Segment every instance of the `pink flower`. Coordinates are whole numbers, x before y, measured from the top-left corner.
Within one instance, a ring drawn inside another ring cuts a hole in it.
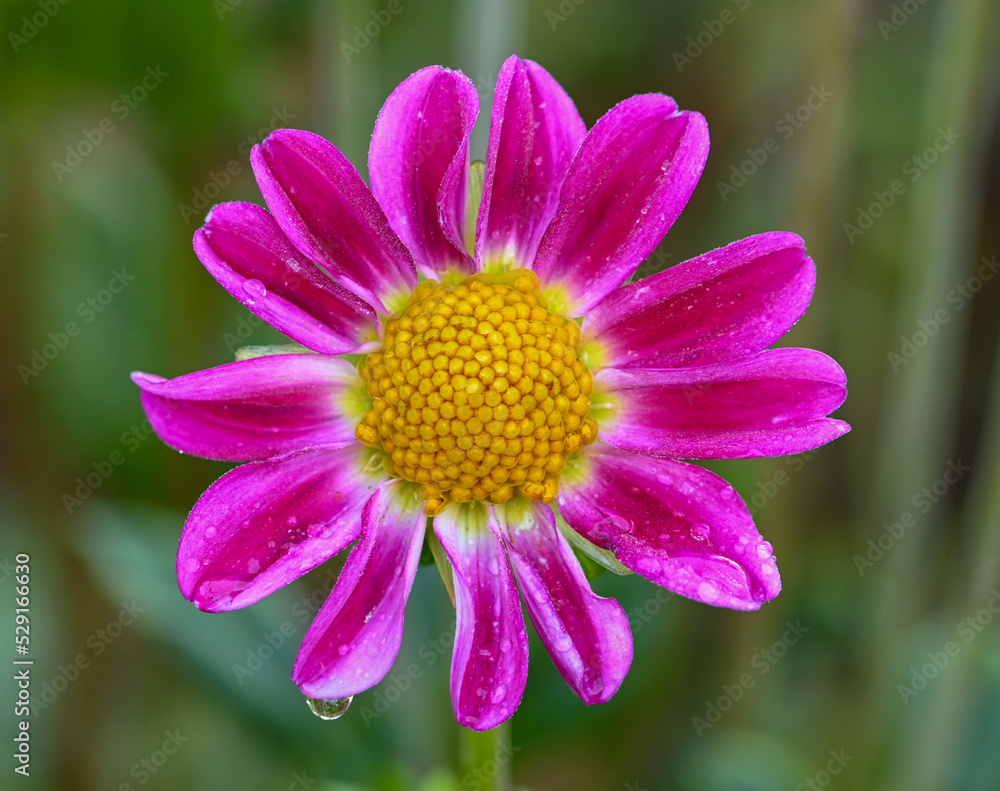
[[[186,453],[244,463],[223,476],[198,500],[183,529],[177,567],[181,592],[204,611],[224,611],[250,605],[356,542],[335,587],[303,640],[292,679],[308,697],[349,698],[377,684],[389,671],[401,644],[404,612],[429,522],[452,567],[458,620],[450,687],[460,723],[484,731],[507,719],[519,704],[526,681],[528,644],[521,600],[563,678],[587,704],[605,702],[617,691],[631,663],[632,644],[627,617],[618,602],[594,595],[570,544],[623,571],[620,564],[673,592],[714,605],[752,611],[779,593],[775,560],[739,496],[719,476],[677,458],[744,458],[804,452],[842,435],[849,426],[826,416],[846,398],[845,375],[835,361],[812,349],[767,349],[802,315],[811,298],[816,272],[800,237],[772,232],[742,240],[635,283],[623,285],[678,217],[701,175],[709,145],[705,120],[661,95],[636,95],[613,108],[588,131],[566,93],[540,65],[511,57],[498,77],[485,173],[469,165],[469,135],[478,111],[475,86],[461,73],[430,66],[407,78],[388,99],[375,126],[369,156],[370,188],[334,145],[308,131],[278,130],[252,151],[252,164],[269,210],[239,202],[215,206],[193,240],[197,255],[212,275],[247,308],[311,352],[262,356],[171,379],[135,373],[148,417],[166,443]]]

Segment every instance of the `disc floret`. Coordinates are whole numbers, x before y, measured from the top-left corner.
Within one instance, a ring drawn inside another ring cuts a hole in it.
[[[579,357],[581,333],[577,322],[548,309],[536,275],[529,270],[517,269],[499,274],[478,274],[451,285],[432,280],[421,281],[402,310],[385,321],[382,349],[362,357],[357,368],[373,402],[355,431],[359,441],[382,450],[387,473],[418,484],[429,514],[438,513],[449,501],[487,500],[501,504],[517,493],[549,503],[555,498],[568,455],[597,439],[597,425],[589,411],[594,379]]]

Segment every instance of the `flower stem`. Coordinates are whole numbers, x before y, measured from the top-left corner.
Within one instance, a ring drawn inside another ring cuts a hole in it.
[[[479,732],[461,726],[460,759],[462,780],[477,780],[482,791],[511,791],[512,751],[510,741],[510,725],[508,721],[489,731]]]

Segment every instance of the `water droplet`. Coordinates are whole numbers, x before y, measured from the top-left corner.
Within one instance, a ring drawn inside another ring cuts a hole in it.
[[[512,647],[512,642],[508,639],[504,639],[501,643],[501,650],[504,652],[509,652]]]
[[[656,559],[649,557],[641,557],[636,563],[636,569],[640,574],[649,575],[654,575],[660,571],[661,565]]]
[[[213,538],[217,533],[217,529],[214,527],[208,527],[205,532],[205,538]]]
[[[244,280],[243,287],[246,292],[251,298],[258,299],[264,298],[267,293],[266,288],[261,281],[254,279]]]
[[[208,603],[221,603],[229,606],[239,593],[246,588],[248,581],[244,579],[221,575],[216,576],[211,575],[202,579],[198,585],[194,596],[199,602]]]
[[[298,521],[297,517],[293,515],[289,517],[286,521],[286,526],[293,527],[297,525]]]
[[[494,688],[490,696],[491,702],[494,704],[499,704],[503,700],[506,695],[507,689],[504,684],[500,684]]]
[[[259,571],[261,566],[260,562],[256,559],[251,559],[248,563],[248,573],[253,574],[257,574]]]
[[[314,714],[324,720],[336,720],[343,716],[347,711],[353,699],[353,695],[345,698],[327,699],[306,698],[307,704]]]
[[[726,500],[730,500],[735,496],[735,491],[733,487],[727,485],[721,492],[722,498]]]
[[[757,547],[757,553],[760,559],[766,559],[772,555],[773,551],[773,547],[768,541],[762,541]]]
[[[554,646],[558,651],[563,652],[569,651],[573,646],[572,640],[568,636],[564,635],[556,639],[554,643]]]
[[[338,647],[338,652],[340,656],[345,656],[351,651],[351,646],[347,644],[343,644]]]
[[[197,571],[201,565],[197,558],[189,558],[186,564],[188,571],[193,572]]]
[[[707,603],[713,603],[719,598],[719,591],[715,584],[709,581],[703,581],[698,586],[697,591],[697,595],[699,599]]]
[[[490,573],[494,576],[498,576],[500,568],[498,560],[496,556],[494,556],[489,558],[488,564],[488,568]]]
[[[692,538],[699,541],[707,541],[711,532],[709,526],[703,523],[696,523],[691,526],[690,531]]]
[[[543,162],[543,158],[541,156],[534,158],[534,162],[535,166],[540,166]]]

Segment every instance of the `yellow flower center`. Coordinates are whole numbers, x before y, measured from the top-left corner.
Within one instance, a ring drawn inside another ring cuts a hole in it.
[[[548,310],[535,273],[517,269],[498,274],[477,274],[451,286],[431,280],[421,282],[401,311],[385,322],[382,350],[365,355],[357,367],[373,402],[355,431],[358,441],[384,451],[383,462],[388,474],[419,484],[427,514],[437,514],[451,501],[489,500],[501,504],[517,493],[550,503],[558,493],[559,478],[569,455],[597,439],[597,425],[589,412],[594,379],[578,356],[582,334],[575,321]]]

